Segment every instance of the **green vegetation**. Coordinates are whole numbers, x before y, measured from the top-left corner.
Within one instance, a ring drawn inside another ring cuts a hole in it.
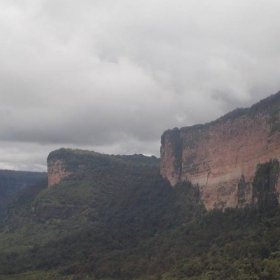
[[[278,131],[279,133],[280,129],[280,122],[279,117],[280,113],[279,104],[280,101],[278,100],[276,100],[275,103],[271,104],[269,108],[269,112],[268,116],[266,120],[267,123],[270,127],[269,136],[270,136],[274,133]]]
[[[6,214],[7,208],[8,203],[19,193],[19,191],[26,187],[26,186],[31,185],[44,179],[48,176],[45,172],[32,172],[20,171],[4,170],[0,170],[0,221],[2,221]]]
[[[276,191],[276,186],[278,181],[279,171],[279,162],[276,158],[266,163],[258,165],[253,183],[253,200],[260,211],[264,211],[267,208],[272,208],[278,204],[278,194]]]
[[[174,158],[174,162],[173,163],[174,169],[179,176],[178,175],[179,179],[181,177],[182,167],[182,138],[180,130],[177,128],[175,128],[171,130],[167,130],[162,136],[161,139],[161,143],[163,147],[165,146],[166,138],[167,136],[170,143]]]
[[[266,116],[266,121],[269,126],[268,136],[270,136],[275,132],[280,131],[280,91],[262,100],[248,108],[238,108],[234,110],[215,120],[208,123],[195,125],[188,127],[184,127],[178,130],[183,132],[186,131],[194,133],[201,131],[206,131],[210,127],[220,123],[224,123],[228,121],[233,121],[239,118],[243,117],[247,117],[253,120],[258,116]],[[190,142],[192,147],[195,145],[195,142]],[[206,137],[209,137],[206,132],[204,136],[207,139]]]
[[[228,120],[233,120],[240,117],[245,116],[249,117],[249,118],[253,119],[258,115],[262,114],[260,115],[266,114],[268,117],[267,122],[270,123],[276,121],[275,116],[277,114],[279,114],[280,96],[280,92],[277,92],[277,93],[266,98],[253,105],[249,108],[238,108],[228,113],[222,117],[211,123],[220,122],[224,122]]]
[[[76,171],[66,179],[51,188],[47,188],[46,181],[25,189],[10,206],[6,221],[2,226],[0,236],[0,279],[47,279],[144,280],[224,279],[280,279],[280,210],[275,199],[277,195],[275,188],[279,171],[279,162],[274,160],[258,166],[253,186],[257,207],[248,207],[241,209],[228,209],[223,212],[216,210],[207,212],[202,204],[198,187],[188,182],[177,184],[174,188],[160,176],[157,161],[153,158],[141,156],[127,157],[102,155],[95,153],[86,153],[68,150],[60,150],[50,155],[58,160],[61,154],[73,170],[76,163]],[[240,200],[244,196],[245,180],[240,179]],[[272,201],[274,207],[268,207]],[[82,162],[83,157],[88,161]],[[84,168],[78,167],[83,163]]]
[[[242,175],[238,184],[238,190],[237,194],[238,200],[238,206],[240,207],[244,207],[246,204],[246,193],[250,191],[250,185],[249,183],[245,181],[245,179],[244,175]]]

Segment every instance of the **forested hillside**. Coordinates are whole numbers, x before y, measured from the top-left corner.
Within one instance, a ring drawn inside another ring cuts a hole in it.
[[[276,171],[279,164],[276,160],[258,166],[254,181],[254,194],[265,198],[245,208],[240,209],[214,210],[207,212],[200,198],[199,188],[188,182],[181,183],[173,187],[159,173],[158,162],[153,158],[140,156],[138,161],[135,155],[132,161],[130,157],[119,157],[62,149],[51,154],[52,158],[68,160],[72,174],[57,184],[48,189],[46,181],[25,189],[9,208],[9,212],[0,234],[0,279],[62,279],[139,280],[230,279],[280,279],[280,211],[277,201],[278,194],[275,190]]]
[[[19,191],[27,186],[32,185],[35,183],[40,181],[47,177],[47,174],[44,172],[30,172],[22,171],[4,170],[0,170],[0,220],[2,220],[6,214],[7,206],[8,204],[12,199],[14,197],[19,193]]]

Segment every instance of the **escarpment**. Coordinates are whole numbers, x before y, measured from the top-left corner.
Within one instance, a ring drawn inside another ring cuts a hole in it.
[[[207,209],[217,208],[222,209],[230,207],[242,207],[257,200],[253,193],[253,181],[256,171],[258,165],[268,162],[272,159],[280,159],[280,91],[277,94],[273,95],[246,109],[238,109],[231,112],[215,121],[206,124],[168,130],[163,133],[161,140],[161,172],[162,176],[168,179],[173,186],[178,182],[189,180],[194,184],[198,184],[201,192],[202,199]],[[276,193],[280,190],[280,184],[276,175],[274,180]]]
[[[102,154],[92,151],[76,149],[69,149],[61,148],[50,153],[47,159],[48,171],[48,187],[58,184],[68,177],[75,177],[75,180],[81,180],[86,177],[94,179],[101,178],[108,175],[106,170],[117,172],[117,166],[124,170],[128,166],[133,166],[137,164],[138,168],[142,166],[159,167],[159,159],[154,156],[145,156],[141,154],[127,155],[110,155]]]
[[[75,171],[79,170],[79,164],[73,164],[73,158],[70,153],[71,149],[69,149],[61,148],[61,149],[53,151],[50,153],[47,159],[48,177],[48,187],[52,187],[54,185],[59,184],[62,180],[66,178],[70,175]],[[74,154],[75,150],[73,150]]]
[[[82,150],[76,149],[69,149],[61,148],[50,153],[47,159],[48,171],[48,187],[52,187],[52,186],[60,183],[64,179],[74,174],[84,174],[90,173],[90,170],[96,168],[97,165],[101,167],[104,165],[104,161],[109,160],[101,154],[91,151]]]

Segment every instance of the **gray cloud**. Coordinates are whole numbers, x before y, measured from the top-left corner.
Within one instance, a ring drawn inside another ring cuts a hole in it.
[[[0,4],[0,143],[0,167],[37,170],[45,168],[45,158],[50,151],[62,146],[92,149],[107,153],[142,153],[158,155],[160,136],[165,129],[210,121],[235,108],[247,106],[279,90],[280,42],[279,36],[280,20],[278,14],[280,2],[271,0],[254,2],[250,0],[236,1],[227,0],[199,1],[120,0],[116,1],[28,0],[3,0]]]

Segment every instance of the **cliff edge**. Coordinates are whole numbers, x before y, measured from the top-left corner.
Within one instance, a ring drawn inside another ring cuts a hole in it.
[[[261,101],[249,108],[241,109],[237,109],[214,121],[203,125],[197,125],[189,127],[184,127],[180,129],[176,128],[164,132],[161,138],[161,162],[160,169],[162,176],[168,179],[173,186],[179,182],[188,180],[199,186],[204,204],[208,210],[215,208],[222,209],[230,207],[242,207],[253,202],[254,198],[252,185],[256,170],[259,165],[268,162],[272,159],[280,160],[280,92]],[[276,191],[279,192],[280,188],[277,173]]]
[[[102,154],[92,151],[83,150],[77,149],[69,149],[61,148],[50,153],[47,159],[48,173],[48,188],[60,183],[63,180],[72,175],[76,177],[78,173],[81,177],[93,175],[96,173],[100,174],[105,172],[105,169],[115,165],[132,165],[130,166],[137,165],[138,167],[145,166],[159,166],[159,159],[154,156],[145,156],[141,154],[127,155],[110,155]]]

